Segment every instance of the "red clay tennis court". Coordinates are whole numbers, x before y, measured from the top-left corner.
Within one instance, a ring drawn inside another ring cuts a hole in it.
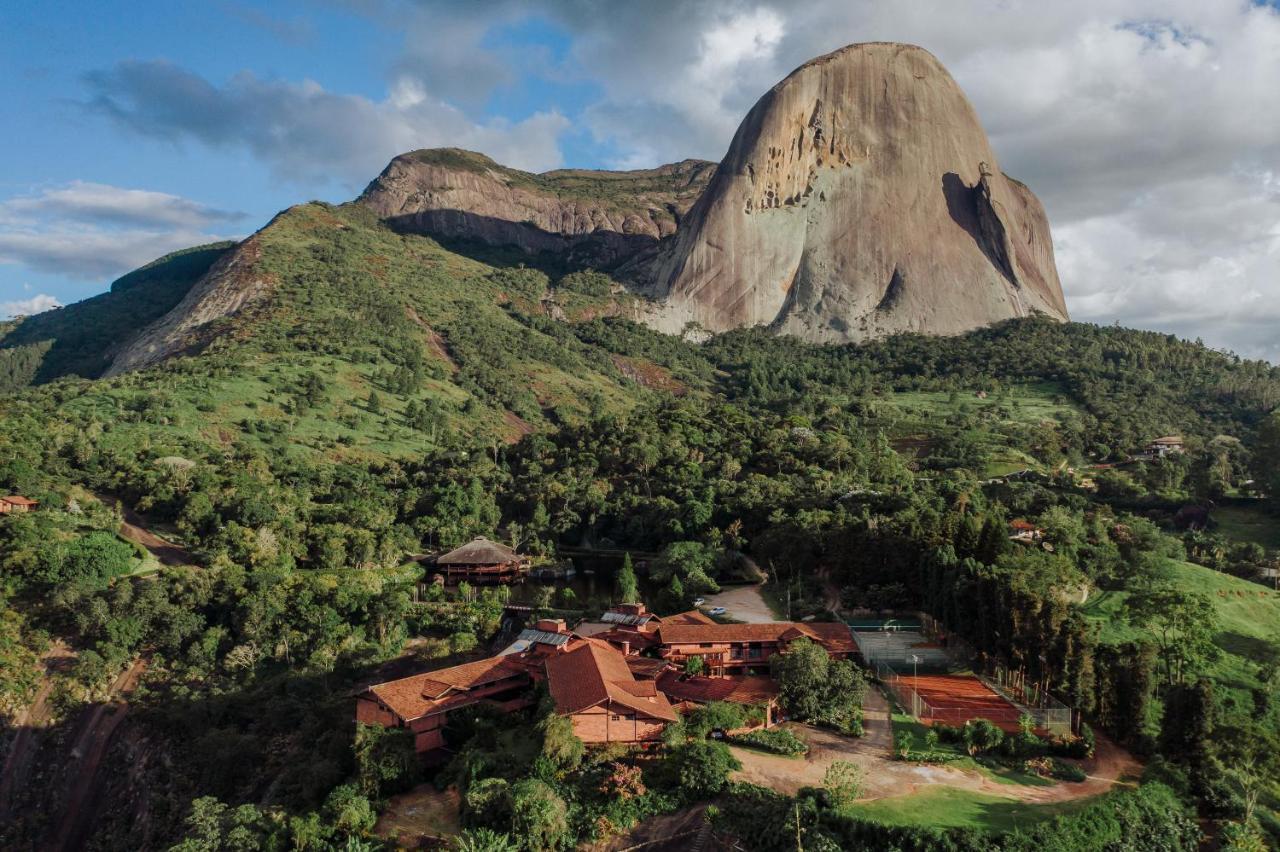
[[[898,675],[897,682],[899,689],[907,690],[914,688],[925,706],[921,707],[920,720],[926,724],[942,723],[952,725],[962,725],[969,720],[981,718],[989,720],[1008,732],[1016,732],[1021,711],[973,675],[936,674],[930,675],[922,674],[917,677],[910,675]]]

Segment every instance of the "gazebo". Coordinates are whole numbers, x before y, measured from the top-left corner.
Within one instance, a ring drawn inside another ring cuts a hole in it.
[[[521,581],[530,569],[530,560],[510,548],[483,537],[478,537],[470,542],[437,557],[435,563],[439,573],[445,578],[446,583],[465,581],[471,583],[511,583]]]

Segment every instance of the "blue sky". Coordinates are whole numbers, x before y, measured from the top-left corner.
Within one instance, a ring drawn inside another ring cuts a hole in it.
[[[4,4],[0,18],[0,315],[68,303],[102,291],[121,273],[176,247],[251,233],[280,209],[310,198],[350,200],[396,152],[451,144],[483,151],[520,168],[649,166],[686,157],[720,158],[741,116],[768,87],[806,59],[855,41],[896,40],[922,44],[941,58],[974,102],[1004,169],[1032,186],[1048,209],[1069,307],[1074,318],[1167,330],[1252,356],[1280,359],[1280,125],[1280,15],[1273,5],[1222,0],[914,0],[813,0],[802,5],[768,0],[652,0],[643,4],[582,0],[413,1],[409,0],[220,0],[199,3],[103,2]]]

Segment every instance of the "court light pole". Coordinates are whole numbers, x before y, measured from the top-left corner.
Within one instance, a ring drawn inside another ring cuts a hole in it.
[[[920,717],[920,699],[918,693],[918,664],[921,658],[914,653],[909,656],[913,664],[913,702],[916,706],[914,715],[918,718]]]

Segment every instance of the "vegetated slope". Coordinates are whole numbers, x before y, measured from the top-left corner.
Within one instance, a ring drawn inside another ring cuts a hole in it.
[[[11,323],[0,323],[0,391],[46,382],[68,374],[96,379],[110,366],[112,354],[151,323],[175,307],[209,268],[233,246],[231,242],[223,242],[176,251],[115,280],[108,292],[61,309],[49,311]]]
[[[1167,566],[1173,580],[1181,590],[1205,595],[1212,602],[1217,621],[1217,631],[1212,639],[1222,655],[1205,670],[1195,672],[1194,676],[1206,675],[1219,682],[1223,688],[1233,691],[1243,707],[1251,707],[1250,691],[1260,688],[1259,669],[1266,663],[1280,660],[1280,596],[1263,586],[1191,563],[1170,561]],[[1086,615],[1100,623],[1102,642],[1116,643],[1146,638],[1143,632],[1130,624],[1125,615],[1125,601],[1128,596],[1124,591],[1105,591],[1095,595],[1084,608]]]
[[[222,255],[180,303],[119,352],[107,380],[79,388],[68,406],[80,414],[177,442],[222,445],[242,439],[336,455],[407,455],[462,438],[490,441],[512,440],[529,431],[598,412],[625,408],[648,391],[620,362],[556,329],[563,320],[630,310],[630,296],[614,294],[607,278],[589,272],[558,276],[554,289],[546,273],[532,269],[491,266],[447,250],[431,239],[394,232],[361,206],[309,204],[290,209],[245,242]],[[152,369],[121,374],[121,364]],[[90,320],[78,306],[66,310]]]

